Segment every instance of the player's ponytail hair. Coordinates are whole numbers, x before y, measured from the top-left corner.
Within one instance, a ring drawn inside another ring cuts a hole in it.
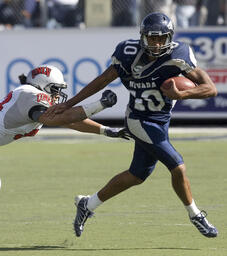
[[[27,78],[24,74],[20,74],[22,75],[18,76],[19,80],[22,85],[25,84],[27,84],[26,80]]]

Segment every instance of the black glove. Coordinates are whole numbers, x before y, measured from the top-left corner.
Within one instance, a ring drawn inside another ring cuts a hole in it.
[[[104,131],[104,135],[109,136],[107,137],[118,138],[122,138],[128,140],[132,137],[131,136],[127,131],[126,128],[116,128],[106,127]]]
[[[104,108],[108,108],[111,107],[116,104],[117,100],[117,95],[113,92],[111,90],[107,90],[105,91],[104,91],[100,100],[102,105],[103,105]]]

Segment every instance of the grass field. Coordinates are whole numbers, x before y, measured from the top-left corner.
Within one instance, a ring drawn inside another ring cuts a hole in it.
[[[133,150],[133,143],[119,140],[88,140],[75,142],[55,141],[31,141],[27,140],[2,147],[0,156],[1,164],[0,176],[2,181],[2,187],[0,191],[0,256],[53,256],[69,256],[73,255],[84,256],[110,256],[115,255],[124,256],[128,255],[135,256],[227,256],[227,174],[226,170],[227,156],[227,140],[181,141],[173,141],[174,146],[183,154],[188,169],[187,173],[190,179],[193,193],[198,206],[208,212],[208,218],[219,230],[219,238],[211,239],[203,237],[190,223],[185,209],[172,190],[170,182],[170,175],[162,164],[158,164],[155,171],[146,182],[123,193],[107,202],[97,209],[95,217],[88,220],[83,234],[80,238],[76,238],[72,229],[72,223],[75,215],[74,196],[78,194],[90,194],[95,192],[100,188],[115,174],[128,168]]]

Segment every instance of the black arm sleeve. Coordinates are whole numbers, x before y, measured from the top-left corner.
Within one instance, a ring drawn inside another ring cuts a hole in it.
[[[46,107],[41,105],[37,105],[35,106],[34,106],[30,109],[28,114],[29,118],[36,122],[38,122],[39,117],[49,108]]]

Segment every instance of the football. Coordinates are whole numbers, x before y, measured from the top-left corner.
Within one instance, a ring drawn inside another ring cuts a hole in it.
[[[169,89],[171,86],[171,82],[170,84],[171,79],[174,79],[176,86],[179,91],[182,91],[194,88],[196,86],[194,82],[193,82],[189,79],[185,77],[181,76],[177,76],[179,77],[173,77],[166,80],[162,83],[161,88]]]

